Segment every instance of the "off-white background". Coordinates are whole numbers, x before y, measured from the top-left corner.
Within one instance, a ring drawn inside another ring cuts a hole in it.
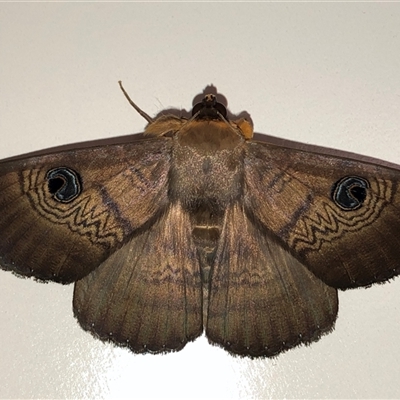
[[[227,97],[232,112],[249,111],[258,132],[373,156],[400,164],[400,4],[372,3],[217,3],[57,3],[1,3],[0,11],[0,158],[62,144],[115,136],[141,131],[146,122],[132,111],[118,88],[117,81],[121,78],[132,97],[151,115],[171,106],[190,109],[193,97],[211,83]],[[158,356],[138,356],[96,340],[79,328],[71,313],[72,285],[40,284],[0,270],[0,398],[220,398],[400,398],[400,280],[366,290],[362,289],[341,293],[339,317],[334,332],[311,346],[293,350],[275,359],[254,361],[232,357],[220,349],[209,346],[204,336],[177,354]]]

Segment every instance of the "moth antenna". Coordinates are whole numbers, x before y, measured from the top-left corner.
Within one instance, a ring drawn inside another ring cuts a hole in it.
[[[153,118],[152,118],[135,104],[131,99],[128,94],[125,90],[122,84],[122,81],[118,81],[120,87],[123,93],[130,104],[138,113],[150,123],[154,122]]]

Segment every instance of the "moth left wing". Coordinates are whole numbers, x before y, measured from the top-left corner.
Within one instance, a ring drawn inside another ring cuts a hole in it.
[[[262,143],[253,142],[248,145],[245,164],[245,206],[247,211],[288,250],[326,284],[341,289],[370,285],[376,282],[383,282],[400,273],[400,170],[379,165],[335,156],[313,153]]]
[[[209,294],[209,302],[206,334],[210,342],[221,346],[231,353],[249,357],[272,356],[303,343],[309,343],[319,339],[321,335],[332,330],[336,319],[338,307],[337,290],[326,285],[314,275],[277,242],[258,222],[248,218],[242,204],[234,204],[226,210],[222,229],[212,270]]]
[[[200,268],[196,248],[191,237],[191,225],[189,217],[179,204],[172,204],[161,218],[149,228],[140,232],[121,248],[114,253],[98,268],[75,284],[74,300],[73,305],[75,315],[83,328],[104,340],[108,340],[129,348],[136,353],[150,352],[155,353],[181,350],[188,341],[192,341],[203,332],[202,309],[202,287],[200,277]]]
[[[132,232],[152,220],[167,204],[170,140],[163,138],[156,138],[129,143],[77,149],[44,155],[23,156],[0,162],[0,267],[24,276],[33,276],[39,279],[68,283],[80,279],[100,264],[112,252],[128,240]]]

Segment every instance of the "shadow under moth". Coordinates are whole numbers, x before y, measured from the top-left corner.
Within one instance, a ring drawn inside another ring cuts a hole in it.
[[[73,306],[74,313],[82,328],[99,338],[128,348],[136,353],[161,353],[179,350],[205,332],[210,343],[220,346],[232,354],[251,357],[271,357],[301,344],[309,344],[333,329],[338,311],[338,289],[363,287],[390,279],[400,272],[399,204],[400,169],[253,140],[252,125],[245,119],[229,120],[225,107],[210,93],[194,107],[190,119],[165,114],[153,120],[133,103],[124,91],[129,101],[149,123],[140,140],[99,145],[16,157],[0,162],[0,263],[2,268],[20,275],[64,284],[75,283]]]

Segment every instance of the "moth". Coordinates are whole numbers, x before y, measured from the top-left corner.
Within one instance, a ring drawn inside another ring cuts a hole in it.
[[[129,101],[149,123],[140,140],[27,155],[0,161],[0,265],[18,275],[65,284],[74,283],[73,311],[82,328],[99,338],[130,349],[135,353],[162,353],[179,350],[205,332],[210,343],[222,347],[231,354],[250,357],[272,357],[301,344],[308,344],[333,330],[338,311],[338,291],[384,282],[400,273],[400,170],[372,163],[291,148],[254,140],[252,125],[245,119],[229,120],[225,107],[210,93],[194,107],[190,119],[165,114],[154,120],[137,107],[124,91]]]

